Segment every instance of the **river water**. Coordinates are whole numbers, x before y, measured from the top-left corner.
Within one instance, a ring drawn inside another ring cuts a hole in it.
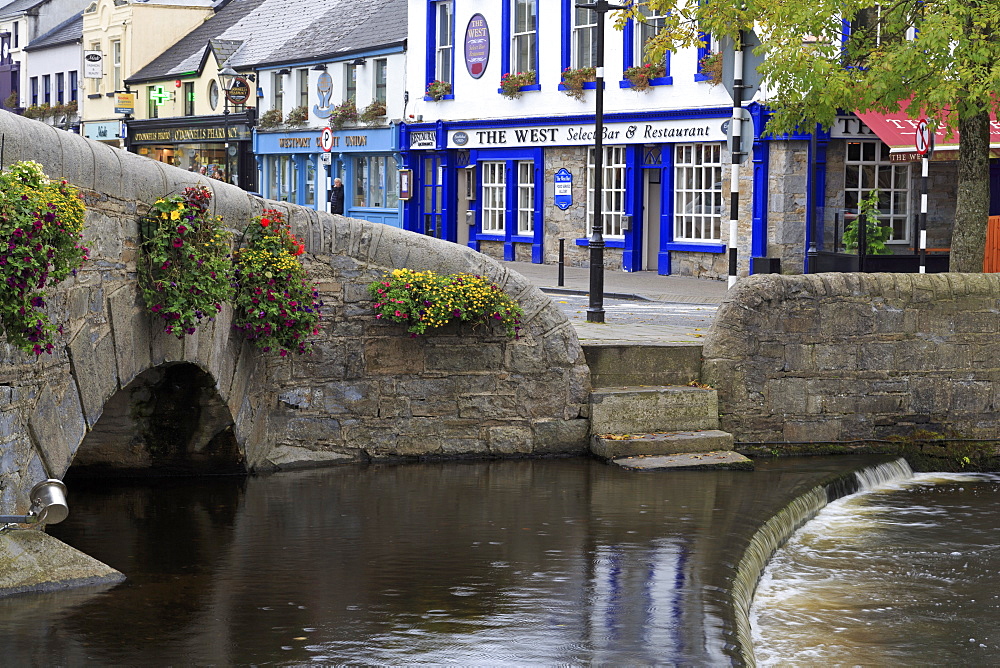
[[[89,482],[68,477],[71,517],[50,529],[53,535],[124,572],[129,580],[115,587],[0,598],[0,625],[5,665],[377,664],[548,665],[727,665],[741,662],[730,594],[741,556],[760,525],[816,485],[883,459],[820,457],[761,461],[756,472],[631,472],[588,459],[431,463],[338,468],[267,476]],[[781,662],[796,656],[794,647],[762,627],[757,649],[764,661]],[[924,550],[944,557],[967,548],[951,546],[955,529],[923,535]],[[941,600],[940,615],[971,616],[985,611],[968,607],[970,598],[957,589],[950,602]],[[988,633],[962,631],[965,651],[979,652],[978,642],[993,646]],[[927,492],[935,502],[953,499],[956,507],[978,503],[961,492]],[[995,605],[994,587],[974,599],[987,606]],[[962,564],[931,559],[926,568],[960,568]],[[882,642],[899,645],[897,628],[888,628]],[[956,582],[958,575],[942,569],[936,577]],[[882,578],[891,579],[898,570],[891,560]],[[982,654],[957,654],[965,664]]]
[[[975,474],[918,474],[907,480],[898,481],[832,502],[775,554],[760,583],[751,615],[756,658],[759,665],[844,665],[899,666],[928,665],[997,665],[1000,655],[1000,476]]]

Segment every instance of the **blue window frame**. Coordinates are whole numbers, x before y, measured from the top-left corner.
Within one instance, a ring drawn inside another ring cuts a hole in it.
[[[707,81],[712,79],[711,75],[701,73],[701,63],[703,58],[713,53],[713,42],[711,34],[706,32],[699,32],[702,43],[697,50],[697,55],[696,72],[694,76],[694,81]]]
[[[502,28],[501,73],[517,73],[529,71],[536,71],[536,84],[522,87],[524,91],[541,90],[538,77],[538,48],[537,44],[538,26],[538,0],[503,0],[502,9]]]
[[[476,177],[477,199],[469,204],[475,206],[476,226],[470,245],[478,250],[479,241],[504,241],[504,260],[515,260],[515,244],[531,244],[532,262],[541,263],[544,233],[543,224],[543,148],[522,148],[518,149],[478,150],[476,157]],[[484,212],[490,209],[492,231],[484,231]],[[502,221],[498,220],[497,206],[502,206]],[[502,193],[496,193],[497,187],[502,188]]]
[[[562,12],[561,29],[562,38],[561,43],[561,71],[571,67],[579,67],[579,63],[574,60],[573,42],[576,36],[574,31],[576,8],[574,0],[561,0],[561,8]],[[582,87],[587,90],[596,89],[596,82],[586,82]],[[565,90],[564,84],[559,84],[559,90]]]
[[[428,4],[425,72],[426,84],[439,80],[448,84],[452,87],[451,93],[444,95],[442,99],[453,99],[454,95],[455,26],[453,0],[430,0]],[[429,96],[424,97],[428,100],[433,99]]]
[[[623,69],[627,69],[648,62],[644,55],[645,44],[663,25],[661,17],[644,6],[639,6],[639,11],[647,17],[648,21],[645,25],[631,19],[626,25],[623,32],[623,52],[624,56]],[[671,72],[671,54],[669,50],[663,56],[664,75],[650,80],[650,85],[673,85],[673,79]],[[620,88],[630,88],[632,84],[623,79],[620,83]]]

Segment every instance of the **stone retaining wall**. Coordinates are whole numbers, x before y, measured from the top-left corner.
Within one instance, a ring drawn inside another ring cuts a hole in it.
[[[53,321],[65,327],[54,354],[35,359],[0,340],[0,510],[10,513],[26,512],[27,490],[45,477],[62,477],[112,397],[149,369],[172,363],[190,363],[207,373],[230,417],[218,423],[233,432],[245,466],[262,470],[278,464],[421,455],[484,456],[517,453],[583,452],[586,447],[589,374],[573,327],[551,301],[519,275],[468,248],[389,227],[257,198],[235,187],[0,111],[4,167],[19,160],[37,160],[51,177],[64,178],[81,189],[87,206],[84,236],[92,257],[78,273],[51,291],[50,308]],[[200,182],[213,190],[212,208],[233,230],[240,230],[266,207],[282,209],[307,246],[306,265],[318,282],[327,307],[315,355],[283,359],[260,352],[229,327],[232,315],[228,310],[183,342],[162,333],[142,306],[136,284],[137,216],[158,198]],[[500,332],[456,329],[419,339],[375,320],[365,286],[386,270],[398,267],[484,274],[521,302],[526,313],[521,340],[510,341]]]
[[[719,391],[721,427],[743,442],[811,442],[877,439],[924,430],[972,438],[996,439],[1000,425],[1000,274],[820,274],[796,276],[759,275],[741,279],[721,307],[704,348],[703,380]]]

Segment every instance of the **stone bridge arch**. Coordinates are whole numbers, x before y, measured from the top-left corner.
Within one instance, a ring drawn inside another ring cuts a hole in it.
[[[28,489],[41,478],[64,476],[82,441],[102,416],[107,401],[147,370],[175,363],[193,363],[207,375],[231,415],[233,433],[247,469],[258,470],[309,463],[421,456],[490,456],[586,451],[589,373],[573,327],[551,301],[521,277],[490,258],[458,245],[385,226],[264,200],[229,185],[1,111],[2,167],[21,160],[38,160],[50,177],[65,179],[81,189],[87,208],[84,234],[92,259],[74,276],[61,283],[48,300],[54,322],[62,323],[65,330],[54,355],[33,359],[0,340],[0,496],[7,512],[23,511]],[[266,207],[282,209],[307,247],[307,264],[328,306],[316,355],[302,359],[274,358],[258,351],[230,327],[230,310],[182,341],[161,332],[142,306],[135,279],[138,216],[156,199],[198,182],[213,190],[212,208],[232,229],[242,231],[248,221]],[[439,336],[411,339],[401,329],[374,321],[365,286],[385,270],[403,266],[442,272],[468,272],[487,276],[519,301],[525,310],[522,339],[513,342],[496,332],[474,333],[457,327]]]

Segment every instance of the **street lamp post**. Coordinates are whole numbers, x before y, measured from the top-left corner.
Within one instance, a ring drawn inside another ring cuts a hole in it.
[[[237,72],[228,66],[220,70],[218,75],[221,87],[224,93],[224,108],[223,112],[224,122],[224,129],[225,173],[225,181],[231,183],[230,152],[230,139],[228,129],[228,117],[230,112],[228,106],[230,93],[235,83],[238,76]]]
[[[575,7],[596,11],[596,54],[595,143],[593,224],[588,246],[590,250],[589,289],[589,305],[587,311],[587,322],[603,323],[605,319],[605,311],[603,306],[604,288],[604,251],[605,245],[603,237],[603,139],[604,123],[603,114],[604,70],[604,14],[609,11],[626,9],[626,6],[613,4],[605,0],[597,0],[589,3],[578,3]]]

